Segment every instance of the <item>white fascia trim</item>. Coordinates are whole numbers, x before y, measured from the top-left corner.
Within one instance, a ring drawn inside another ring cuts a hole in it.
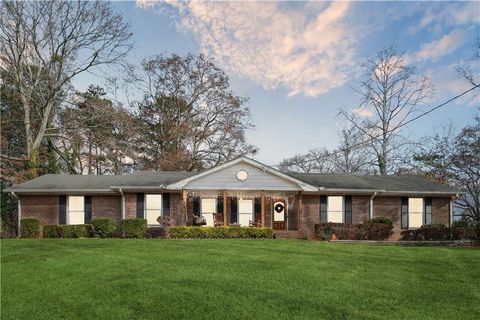
[[[157,186],[112,186],[111,189],[114,190],[120,190],[120,189],[124,191],[127,190],[163,190],[165,189],[165,185],[159,185]]]
[[[319,187],[316,193],[321,194],[326,194],[326,193],[330,194],[334,193],[343,194],[365,194],[382,193],[387,191],[383,189],[356,189],[336,188],[329,188]]]
[[[385,191],[384,190],[383,195],[400,195],[398,194],[407,195],[413,195],[417,194],[422,195],[439,195],[452,196],[460,194],[465,194],[465,192],[458,192],[438,191]]]
[[[275,169],[261,163],[257,161],[250,159],[246,157],[241,157],[231,161],[207,170],[195,175],[186,178],[172,184],[166,186],[166,189],[178,189],[176,190],[184,189],[185,186],[192,181],[211,174],[219,171],[241,162],[244,162],[250,165],[259,169],[270,173],[285,180],[292,182],[296,184],[304,191],[318,191],[318,188],[281,172]]]

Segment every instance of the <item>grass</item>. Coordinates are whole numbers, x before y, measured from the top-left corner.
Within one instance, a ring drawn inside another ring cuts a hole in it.
[[[480,250],[476,248],[405,247],[369,245],[331,244],[312,241],[234,240],[160,240],[47,239],[43,240],[1,240],[1,319],[276,319],[480,319]]]

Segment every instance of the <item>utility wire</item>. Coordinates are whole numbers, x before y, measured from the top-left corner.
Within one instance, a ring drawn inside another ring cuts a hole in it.
[[[390,133],[397,130],[402,127],[412,122],[417,120],[422,117],[427,115],[440,108],[461,97],[474,90],[480,87],[480,85],[476,85],[462,93],[455,96],[446,101],[415,117],[405,122],[400,124],[392,130],[389,130],[385,133]],[[335,155],[343,152],[349,150],[356,148],[365,144],[371,142],[376,139],[383,135],[384,133],[380,134],[372,137],[359,143],[353,145],[348,148],[339,149],[332,152],[328,154],[322,155],[322,158],[328,158]],[[274,167],[279,167],[280,164],[278,164]],[[310,162],[315,160],[309,160]]]

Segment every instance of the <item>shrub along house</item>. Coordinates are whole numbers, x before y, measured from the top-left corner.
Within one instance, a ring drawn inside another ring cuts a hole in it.
[[[105,176],[67,175],[45,175],[13,187],[9,191],[19,199],[19,213],[21,218],[38,218],[41,225],[52,224],[89,224],[93,218],[112,218],[116,219],[145,218],[149,226],[158,226],[157,217],[169,217],[173,226],[193,225],[195,215],[205,218],[207,226],[249,226],[254,225],[272,227],[278,237],[314,238],[314,225],[321,222],[360,223],[371,217],[385,217],[393,221],[394,231],[391,239],[399,239],[401,231],[419,227],[425,224],[439,223],[449,225],[452,220],[451,202],[459,194],[458,190],[438,184],[417,176],[363,176],[328,174],[284,173],[246,157],[242,157],[199,173],[185,172],[139,172],[128,175]]]

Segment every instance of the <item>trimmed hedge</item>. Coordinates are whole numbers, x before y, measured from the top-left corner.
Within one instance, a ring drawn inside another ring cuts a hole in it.
[[[260,228],[254,227],[203,227],[189,226],[187,227],[170,227],[169,230],[170,238],[179,239],[223,239],[246,238],[265,238],[272,239],[274,235],[273,229],[265,227]]]
[[[379,241],[384,240],[388,240],[388,239],[392,232],[392,228],[389,224],[385,223],[373,223],[369,222],[364,224],[363,227],[366,239],[371,240],[375,240]]]
[[[364,224],[374,223],[379,224],[387,224],[392,231],[393,227],[393,223],[392,220],[389,219],[381,216],[377,217],[374,217],[365,221]]]
[[[22,219],[21,222],[21,237],[24,238],[38,238],[40,234],[40,229],[39,220],[37,219]]]
[[[415,230],[415,240],[426,241],[431,241],[448,240],[450,235],[450,229],[443,224],[430,224],[428,225],[423,225],[418,229]]]
[[[119,229],[120,233],[123,238],[144,238],[147,230],[147,219],[135,218],[133,219],[129,219],[121,220],[119,225]]]
[[[360,224],[327,223],[315,224],[315,233],[318,239],[323,241],[331,239],[334,233],[338,240],[387,240],[391,233],[391,226],[387,223],[376,223],[369,221],[368,223]]]
[[[103,218],[98,218],[92,220],[93,237],[102,238],[110,238],[112,237],[116,227],[117,222],[113,219]]]
[[[451,233],[452,239],[457,240],[476,240],[476,239],[480,240],[480,228],[464,227],[455,227],[451,228]]]
[[[163,239],[168,238],[168,229],[165,227],[150,227],[149,229],[148,227],[145,236],[145,238],[150,239],[158,238],[162,238]]]
[[[461,228],[467,228],[471,227],[471,225],[468,220],[456,220],[458,221],[453,221],[452,226],[452,227]]]
[[[43,230],[43,237],[46,238],[59,238],[61,237],[59,233],[58,226],[56,225],[44,225]]]
[[[454,240],[480,240],[480,228],[474,228],[470,227],[466,228],[460,227],[455,227],[449,228],[442,224],[432,224],[430,225],[422,225],[419,229],[411,230],[406,230],[402,232],[402,240],[413,241],[431,241]]]
[[[92,226],[88,224],[80,224],[78,225],[58,225],[57,227],[58,233],[61,238],[87,238],[92,236]]]

